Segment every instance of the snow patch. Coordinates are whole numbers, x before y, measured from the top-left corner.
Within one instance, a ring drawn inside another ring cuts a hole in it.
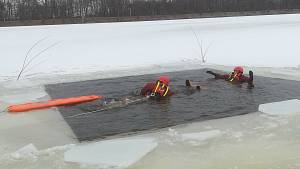
[[[133,164],[138,161],[148,153],[152,151],[158,145],[154,138],[127,138],[125,139],[121,139],[107,140],[93,143],[89,143],[84,145],[79,145],[72,148],[64,154],[64,158],[66,162],[73,162],[83,164],[95,165],[99,165],[103,167],[127,167]]]
[[[220,130],[208,130],[210,131],[206,131],[194,133],[186,133],[181,135],[183,141],[189,140],[202,141],[208,140],[219,136],[222,134]]]
[[[68,145],[58,146],[50,148],[44,150],[39,152],[39,155],[53,155],[57,153],[59,151],[65,151],[69,150],[75,146],[75,144],[66,144]]]
[[[203,143],[207,143],[205,141],[215,138],[221,135],[223,133],[219,130],[211,130],[199,132],[187,133],[182,134],[175,130],[176,129],[169,128],[167,133],[165,134],[170,137],[165,139],[164,142],[171,146],[173,146],[177,144],[178,142],[187,143],[194,145],[199,145]]]
[[[76,145],[74,144],[69,144],[61,146],[57,146],[41,150],[38,150],[33,143],[31,143],[27,145],[12,153],[5,154],[2,156],[0,156],[0,160],[11,161],[20,160],[24,160],[30,159],[35,161],[38,160],[43,157],[56,156],[58,153],[67,151],[68,150],[69,150]],[[0,151],[3,150],[4,150],[8,147],[0,147]]]
[[[49,96],[44,92],[38,92],[34,93],[26,93],[11,95],[6,95],[1,98],[2,99],[5,101],[6,101],[11,104],[15,104],[35,101],[39,101],[40,98],[46,98]]]
[[[34,146],[35,145],[31,143],[18,150],[10,155],[11,157],[15,159],[19,159],[27,157],[36,158],[36,155],[38,152],[37,148]]]
[[[175,129],[169,128],[167,134],[167,135],[172,137],[176,137],[180,135]]]
[[[259,110],[260,112],[272,115],[286,115],[300,113],[300,100],[296,99],[291,99],[293,100],[289,100],[278,102],[276,102],[264,104],[259,105]]]

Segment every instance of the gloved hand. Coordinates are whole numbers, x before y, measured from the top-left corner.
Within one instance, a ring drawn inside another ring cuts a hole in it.
[[[249,72],[249,76],[252,77],[253,77],[253,71],[250,70]]]
[[[158,93],[150,93],[152,94],[148,96],[148,98],[155,99],[160,99],[163,97]]]
[[[251,71],[249,71],[249,75],[248,88],[253,88],[254,87],[253,80],[253,72]]]
[[[215,73],[211,71],[206,71],[206,73],[216,76],[216,73]]]
[[[185,84],[186,84],[187,87],[191,87],[192,86],[190,80],[186,80]]]

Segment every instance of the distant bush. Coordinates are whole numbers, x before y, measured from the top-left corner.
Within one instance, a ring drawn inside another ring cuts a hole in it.
[[[61,19],[66,18],[81,18],[83,19],[87,17],[117,17],[140,16],[173,15],[188,14],[218,12],[230,12],[253,11],[280,10],[295,9],[300,9],[300,0],[0,0],[0,21],[13,21],[36,20]]]

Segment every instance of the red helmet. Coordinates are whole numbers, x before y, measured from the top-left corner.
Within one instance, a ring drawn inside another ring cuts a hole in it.
[[[159,78],[159,82],[160,80],[163,84],[168,85],[170,81],[168,76],[160,76]]]
[[[243,73],[243,68],[240,66],[238,66],[234,68],[234,72],[235,71],[242,73]]]

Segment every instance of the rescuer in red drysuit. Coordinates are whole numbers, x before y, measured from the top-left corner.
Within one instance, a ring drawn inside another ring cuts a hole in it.
[[[140,93],[140,95],[144,96],[148,97],[147,96],[151,97],[160,98],[171,96],[174,94],[170,89],[169,87],[169,83],[170,81],[168,76],[160,76],[156,82],[151,82],[146,84],[143,88]]]
[[[246,82],[248,83],[248,87],[254,87],[253,80],[253,72],[251,71],[249,71],[249,77],[244,76],[243,73],[244,71],[242,67],[240,66],[236,66],[238,67],[235,67],[233,72],[231,74],[227,74],[223,75],[215,73],[211,71],[207,71],[206,73],[210,74],[215,76],[216,79],[223,79],[230,82],[237,83],[242,83]]]

